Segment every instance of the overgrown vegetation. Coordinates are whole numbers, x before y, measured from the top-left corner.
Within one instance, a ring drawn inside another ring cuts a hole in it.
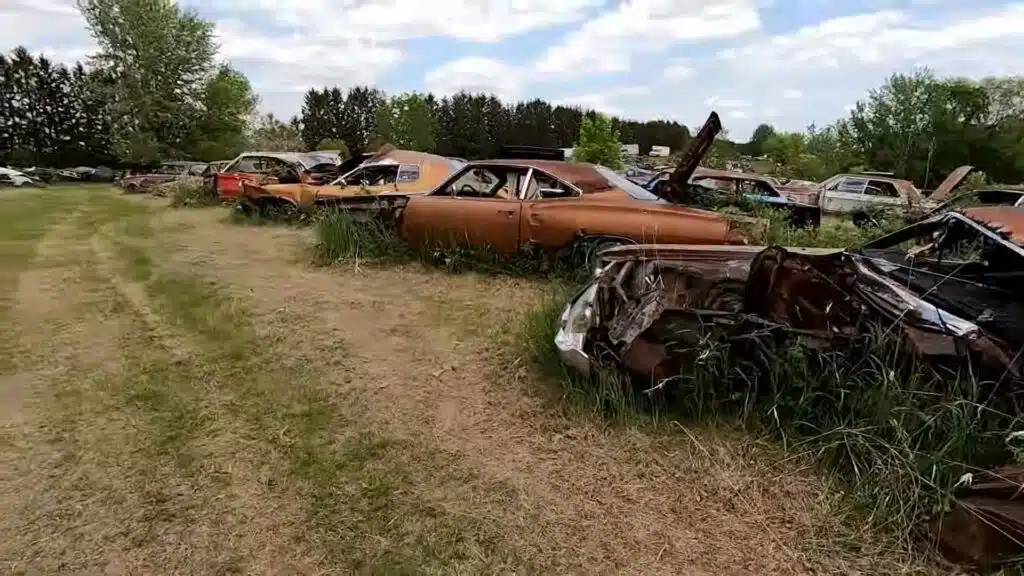
[[[315,233],[314,259],[321,264],[371,262],[386,263],[401,263],[416,261],[433,266],[440,266],[451,272],[470,271],[563,281],[579,281],[587,275],[584,265],[586,254],[586,246],[579,246],[558,254],[522,254],[515,258],[498,254],[484,247],[440,246],[418,249],[411,248],[399,237],[393,224],[378,219],[361,217],[344,209],[322,211],[312,218]]]
[[[170,198],[170,206],[175,207],[202,207],[219,205],[220,200],[216,190],[211,190],[204,186],[202,179],[194,178],[186,178],[163,186]]]

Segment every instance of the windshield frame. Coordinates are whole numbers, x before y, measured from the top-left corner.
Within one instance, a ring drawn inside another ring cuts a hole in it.
[[[594,169],[603,177],[607,179],[611,185],[624,191],[631,197],[637,200],[656,203],[665,201],[657,195],[607,167],[600,165],[594,165]]]

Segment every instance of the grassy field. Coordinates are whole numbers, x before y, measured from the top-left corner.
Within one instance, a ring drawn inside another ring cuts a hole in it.
[[[0,572],[19,574],[95,573],[474,574],[494,573],[691,574],[932,573],[937,567],[896,553],[851,518],[827,478],[794,461],[778,464],[778,448],[722,427],[687,428],[651,417],[611,420],[578,402],[533,362],[525,320],[549,295],[547,284],[502,276],[453,275],[412,262],[386,266],[357,260],[325,268],[309,264],[312,230],[229,225],[225,209],[168,209],[165,200],[119,196],[111,190],[2,191],[0,230]]]

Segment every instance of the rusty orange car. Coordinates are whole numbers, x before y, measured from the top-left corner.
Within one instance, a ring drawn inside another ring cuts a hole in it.
[[[604,166],[548,160],[487,160],[470,162],[430,192],[421,194],[387,194],[345,198],[341,204],[348,210],[384,211],[385,218],[395,223],[401,238],[412,246],[427,247],[450,245],[488,248],[501,254],[512,254],[528,248],[555,251],[583,246],[588,256],[615,245],[632,243],[741,244],[759,240],[768,222],[740,215],[728,215],[679,204],[671,200],[686,195],[672,190],[677,181],[686,184],[722,125],[714,112],[696,136],[660,197]]]
[[[337,204],[340,199],[357,195],[377,195],[383,193],[422,193],[435,188],[466,163],[461,161],[423,152],[396,149],[386,144],[376,153],[363,160],[357,167],[325,185],[316,185],[306,182],[285,184],[245,182],[241,184],[240,200],[243,204],[243,209],[255,211],[262,214],[286,214],[296,210],[328,207]]]

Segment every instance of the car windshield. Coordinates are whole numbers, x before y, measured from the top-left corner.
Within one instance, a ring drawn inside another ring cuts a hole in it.
[[[326,163],[337,164],[339,163],[339,159],[336,154],[328,153],[308,153],[299,156],[299,159],[303,165],[307,168]]]
[[[612,185],[625,191],[632,197],[639,200],[654,202],[662,201],[658,196],[638,185],[621,175],[608,168],[599,165],[594,168],[612,184]]]

